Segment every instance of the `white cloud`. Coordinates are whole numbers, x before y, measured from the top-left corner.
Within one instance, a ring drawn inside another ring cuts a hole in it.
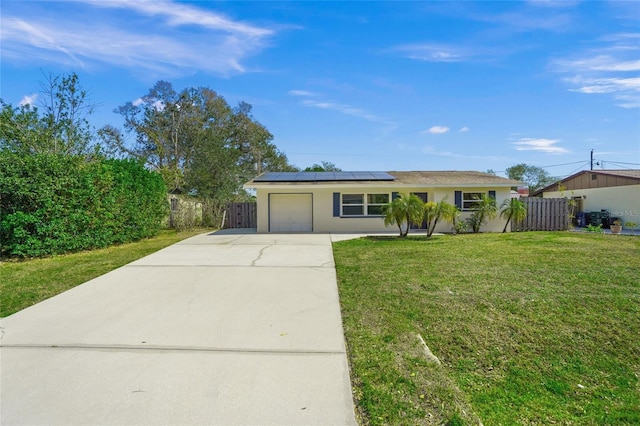
[[[617,58],[609,54],[603,54],[590,57],[588,57],[570,60],[559,60],[555,63],[560,67],[570,71],[576,69],[594,71],[619,71],[623,72],[628,71],[640,71],[640,60],[633,59],[627,60],[623,58]]]
[[[470,130],[469,127],[466,126],[462,127],[460,130],[459,128],[459,132],[464,133],[469,131]]]
[[[107,64],[127,68],[148,78],[180,76],[200,71],[226,76],[232,74],[248,72],[243,61],[265,48],[274,30],[237,21],[196,6],[166,1],[152,2],[112,0],[106,2],[91,1],[79,2],[62,12],[57,8],[51,8],[42,13],[35,13],[29,16],[13,16],[3,9],[2,29],[3,59],[25,62],[30,61],[40,64],[50,62],[86,68],[100,64]],[[198,37],[184,30],[184,26],[197,27]],[[100,20],[85,19],[100,13]],[[101,12],[98,8],[114,9],[109,13]],[[132,24],[122,26],[122,19],[126,19]],[[80,14],[85,14],[83,19],[76,19]]]
[[[290,90],[288,93],[288,94],[293,96],[308,97],[314,96],[316,95],[312,92],[303,90]]]
[[[538,151],[548,153],[566,153],[570,152],[566,149],[558,146],[554,146],[561,140],[543,139],[526,138],[522,138],[518,141],[512,144],[515,145],[515,149],[519,151]]]
[[[29,95],[25,95],[19,103],[19,106],[26,106],[28,105],[35,106],[35,103],[38,97],[38,94],[33,94]]]
[[[303,98],[299,101],[303,106],[327,110],[337,111],[343,114],[359,118],[376,123],[380,123],[388,126],[388,131],[395,129],[398,125],[391,121],[367,111],[350,105],[320,99],[324,96],[319,93],[306,90],[293,89],[288,91],[288,95]]]
[[[640,71],[640,45],[638,41],[640,33],[622,33],[609,35],[601,38],[598,42],[604,42],[602,46],[578,53],[569,58],[557,59],[551,62],[551,68],[557,72],[568,75],[562,79],[571,86],[570,91],[588,94],[607,94],[612,97],[617,106],[625,108],[635,108],[640,106],[640,77],[636,77]]]
[[[61,62],[83,67],[85,66],[82,60],[75,54],[57,40],[57,37],[53,36],[49,30],[38,25],[30,23],[18,18],[7,17],[3,17],[2,22],[3,31],[2,36],[4,53],[2,55],[11,57],[14,49],[18,50],[15,56],[20,56],[22,52],[20,48],[16,49],[16,45],[22,45],[28,50],[35,50],[42,49],[48,51],[49,56],[58,56],[62,54]],[[20,58],[24,60],[27,56]],[[34,52],[35,56],[39,55]]]
[[[570,13],[560,13],[556,10],[549,8],[545,10],[541,8],[528,8],[525,10],[493,14],[475,15],[474,18],[479,21],[488,22],[495,24],[500,27],[519,32],[546,31],[560,32],[565,31],[571,25],[573,18]]]
[[[107,8],[127,9],[133,11],[152,16],[160,15],[165,17],[170,25],[175,26],[197,25],[202,27],[231,33],[242,34],[249,37],[261,37],[273,34],[272,30],[258,27],[231,20],[220,14],[215,13],[199,8],[184,4],[164,0],[146,1],[112,0],[107,1],[101,0],[84,0],[85,3],[96,7]]]
[[[461,154],[449,151],[440,151],[436,149],[432,146],[427,146],[422,149],[423,153],[432,156],[447,157],[461,159],[487,160],[490,161],[512,161],[504,156],[485,155]]]
[[[153,108],[157,111],[162,111],[165,109],[165,105],[163,101],[158,99],[156,99],[152,104]],[[145,103],[145,99],[141,98],[138,98],[132,102],[133,106],[139,106]]]
[[[576,6],[579,2],[578,1],[560,0],[529,0],[526,2],[530,5],[548,8],[567,8]]]
[[[398,46],[393,49],[401,52],[411,59],[433,62],[458,62],[466,60],[470,54],[461,48],[448,45],[438,44],[413,44]]]
[[[636,96],[625,94],[615,94],[616,105],[625,108],[640,108],[640,96],[636,95]]]
[[[421,133],[441,134],[447,133],[450,130],[449,127],[443,126],[434,126],[426,130]]]
[[[395,127],[396,124],[375,115],[364,110],[347,105],[330,102],[315,101],[308,99],[301,101],[304,106],[337,111],[344,114],[360,118],[369,121],[390,125]]]

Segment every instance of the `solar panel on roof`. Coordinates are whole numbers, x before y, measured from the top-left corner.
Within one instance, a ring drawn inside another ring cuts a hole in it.
[[[267,172],[255,178],[253,182],[313,182],[346,181],[392,181],[396,178],[385,172],[345,172],[342,171],[338,172]]]

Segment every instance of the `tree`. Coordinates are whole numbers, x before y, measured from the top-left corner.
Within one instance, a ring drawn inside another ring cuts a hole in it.
[[[5,148],[17,153],[28,154],[44,153],[48,154],[77,155],[89,154],[94,137],[93,129],[88,120],[89,115],[93,113],[95,106],[88,100],[88,92],[81,87],[78,76],[74,73],[66,75],[56,76],[49,75],[46,82],[41,83],[43,100],[40,111],[36,106],[27,104],[19,107],[14,107],[0,100],[1,109],[0,118],[0,148]]]
[[[246,199],[248,195],[241,186],[256,175],[266,171],[291,171],[296,170],[272,142],[273,136],[264,126],[253,118],[250,105],[241,101],[235,109],[228,105],[225,99],[209,88],[187,88],[177,93],[169,82],[159,81],[150,89],[148,94],[134,102],[129,102],[115,110],[125,118],[124,131],[135,136],[135,143],[129,147],[119,129],[107,126],[100,130],[100,137],[111,152],[124,154],[142,160],[151,168],[160,172],[169,190],[197,195],[205,203],[205,215],[215,221],[227,202]]]
[[[169,189],[204,193],[222,179],[230,179],[235,192],[241,191],[241,185],[255,175],[265,171],[283,171],[295,169],[288,163],[286,156],[271,143],[273,137],[264,126],[251,116],[251,105],[242,102],[235,108],[230,107],[225,99],[209,88],[189,88],[177,93],[169,82],[159,81],[150,89],[148,94],[134,102],[129,102],[114,111],[123,116],[125,121],[124,131],[135,136],[134,146],[128,146],[122,133],[116,128],[105,126],[100,131],[100,136],[112,152],[125,154],[142,160],[151,168],[161,172]],[[207,169],[211,170],[208,177],[201,175]],[[223,188],[228,181],[220,184]],[[190,176],[191,172],[199,176]]]
[[[400,237],[406,237],[410,228],[410,223],[421,223],[424,217],[424,203],[419,197],[414,194],[399,194],[399,196],[393,200],[384,207],[384,222],[385,226],[389,226],[395,224],[398,226]],[[403,225],[406,224],[406,228],[403,231]]]
[[[424,205],[425,211],[425,219],[427,222],[427,238],[431,237],[439,220],[442,219],[450,223],[454,223],[457,215],[457,210],[456,206],[447,203],[446,198],[438,202],[429,202]]]
[[[19,107],[15,107],[0,100],[0,149],[6,149],[16,153],[29,154],[48,151],[49,139],[43,123],[40,118],[37,109],[29,105],[24,105]]]
[[[72,73],[59,76],[48,75],[46,81],[41,84],[43,99],[44,117],[54,145],[54,152],[65,154],[82,154],[87,152],[93,138],[93,129],[89,122],[87,117],[92,114],[95,109],[95,104],[91,103],[88,97],[89,93],[80,84],[78,74]]]
[[[468,220],[471,227],[474,233],[478,233],[481,227],[485,225],[487,221],[496,217],[498,213],[498,207],[495,199],[484,194],[475,204],[473,213]]]
[[[184,190],[184,170],[191,160],[193,137],[193,132],[208,119],[207,127],[212,128],[221,126],[221,121],[228,120],[231,111],[223,100],[216,105],[211,105],[217,101],[215,93],[200,91],[201,99],[195,99],[187,89],[179,95],[168,81],[158,81],[146,95],[133,102],[128,102],[113,111],[123,116],[125,132],[135,135],[135,145],[127,146],[120,131],[112,127],[104,127],[100,132],[104,142],[115,152],[121,152],[145,162],[151,168],[161,173],[169,190]],[[203,102],[207,108],[208,118],[201,114]]]
[[[333,163],[328,161],[321,161],[321,164],[314,164],[311,166],[305,168],[304,171],[307,172],[338,172],[343,170],[339,168]]]
[[[501,205],[500,216],[506,219],[506,223],[502,232],[505,233],[508,225],[511,220],[519,222],[525,218],[527,214],[527,210],[524,204],[517,198],[512,198],[508,199],[505,199]]]
[[[265,126],[258,122],[251,114],[252,106],[245,102],[240,102],[237,108],[234,108],[232,118],[232,131],[230,139],[240,151],[240,167],[244,174],[242,177],[242,184],[259,173],[270,171],[297,171],[297,168],[289,164],[286,155],[277,149],[277,147],[272,143],[273,135],[267,130]]]
[[[527,184],[531,193],[546,186],[556,181],[557,179],[551,176],[548,172],[541,168],[536,166],[521,163],[506,169],[507,174],[510,179],[518,180]]]

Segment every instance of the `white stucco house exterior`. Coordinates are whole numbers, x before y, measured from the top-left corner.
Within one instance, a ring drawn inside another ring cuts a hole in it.
[[[553,198],[566,197],[574,200],[576,204],[576,212],[598,212],[605,209],[610,212],[612,218],[621,218],[623,225],[627,222],[640,223],[640,170],[635,168],[630,170],[587,170],[576,173],[531,194],[531,195],[546,198]]]
[[[318,233],[341,232],[364,232],[368,233],[397,232],[396,227],[385,227],[381,208],[400,193],[414,193],[426,201],[439,201],[446,199],[449,203],[457,205],[461,211],[463,220],[471,214],[474,200],[482,195],[494,197],[499,205],[506,199],[510,198],[512,188],[522,186],[520,182],[481,172],[469,171],[393,171],[389,172],[268,172],[260,175],[245,184],[244,188],[255,190],[257,201],[257,233],[280,232],[314,232]],[[501,232],[505,223],[503,219],[496,218],[482,228],[482,232]],[[451,224],[439,222],[435,232],[451,232]]]

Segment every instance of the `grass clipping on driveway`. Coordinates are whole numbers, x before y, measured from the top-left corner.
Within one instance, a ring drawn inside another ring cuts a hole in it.
[[[334,247],[344,327],[357,408],[362,424],[640,424],[640,238],[632,237],[558,232],[542,233],[474,234],[451,236],[397,238],[375,237],[339,242]],[[430,357],[420,338],[441,363]]]

